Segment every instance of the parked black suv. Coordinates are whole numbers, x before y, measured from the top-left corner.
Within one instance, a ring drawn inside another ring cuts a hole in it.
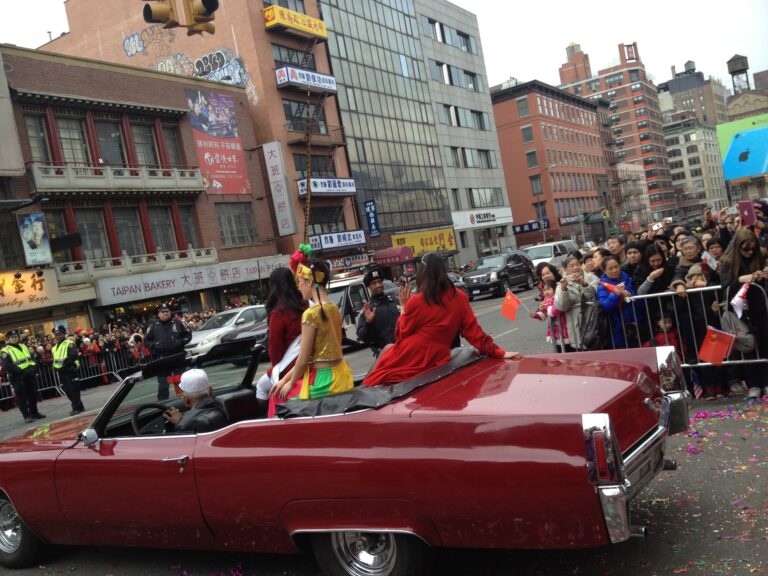
[[[476,261],[476,268],[463,274],[463,278],[469,293],[470,300],[479,295],[490,293],[494,293],[500,296],[504,296],[508,288],[517,287],[523,287],[531,290],[535,285],[535,272],[532,262],[524,252],[514,251],[485,257]]]

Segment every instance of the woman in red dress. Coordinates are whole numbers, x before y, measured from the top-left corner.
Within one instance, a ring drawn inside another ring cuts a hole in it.
[[[443,260],[434,254],[427,254],[423,258],[417,274],[417,293],[411,295],[408,285],[401,287],[400,300],[403,311],[396,326],[394,344],[384,350],[376,365],[363,381],[364,385],[371,386],[397,383],[449,362],[451,355],[451,344],[459,333],[484,356],[518,360],[523,357],[518,352],[508,352],[496,345],[491,337],[482,330],[464,292],[455,288],[447,275]]]

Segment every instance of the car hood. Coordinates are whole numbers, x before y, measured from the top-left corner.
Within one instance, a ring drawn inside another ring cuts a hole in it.
[[[466,278],[480,276],[491,273],[492,272],[501,270],[503,267],[496,266],[494,267],[486,267],[477,269],[465,274],[462,278]]]
[[[412,417],[431,417],[440,412],[472,416],[515,417],[541,420],[571,418],[580,420],[582,414],[595,413],[609,413],[624,451],[658,423],[659,415],[646,406],[645,399],[657,400],[661,395],[658,378],[653,372],[657,370],[655,352],[652,348],[622,351],[621,361],[608,361],[602,356],[591,353],[581,353],[553,356],[528,356],[517,362],[494,359],[488,359],[458,371],[443,381],[419,391],[408,404]]]
[[[57,449],[73,445],[77,440],[78,434],[90,426],[98,412],[95,410],[88,413],[57,421],[45,423],[30,429],[17,436],[11,438],[0,443],[0,454],[7,453]]]
[[[210,336],[220,336],[227,333],[233,329],[228,326],[219,328],[204,330],[199,330],[192,333],[192,338],[187,346],[193,345],[198,343],[204,339]]]

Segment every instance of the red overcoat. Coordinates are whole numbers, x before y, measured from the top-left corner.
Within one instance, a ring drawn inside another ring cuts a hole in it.
[[[505,351],[494,343],[492,338],[482,330],[464,292],[451,287],[440,295],[442,305],[428,304],[419,292],[409,298],[397,323],[395,331],[395,343],[384,351],[373,369],[363,381],[363,385],[372,386],[384,383],[391,384],[403,381],[448,362],[451,355],[451,346],[458,332],[484,356],[503,357]]]

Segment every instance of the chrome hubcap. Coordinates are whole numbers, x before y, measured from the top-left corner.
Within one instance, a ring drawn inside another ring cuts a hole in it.
[[[342,532],[331,534],[331,544],[335,555],[350,576],[385,576],[391,573],[395,566],[397,559],[397,547],[393,534],[384,533]]]
[[[12,554],[19,548],[21,541],[21,520],[12,504],[6,500],[0,500],[0,551],[7,554]]]

